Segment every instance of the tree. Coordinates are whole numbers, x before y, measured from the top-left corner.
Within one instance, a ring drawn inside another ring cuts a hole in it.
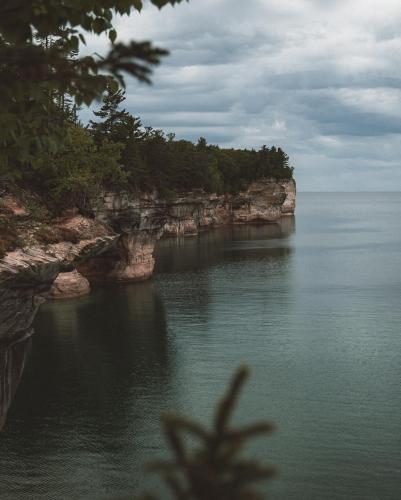
[[[160,474],[176,500],[261,500],[266,497],[257,488],[258,483],[274,478],[277,473],[276,467],[262,463],[258,460],[244,457],[242,453],[245,446],[253,438],[271,434],[276,429],[273,424],[263,421],[241,427],[230,427],[230,420],[238,399],[241,388],[249,374],[247,367],[241,367],[234,376],[227,392],[219,403],[211,428],[205,427],[197,422],[173,413],[163,414],[162,421],[167,442],[173,454],[173,460],[160,460],[150,465],[150,469]],[[142,499],[157,499],[152,495],[145,495]]]
[[[124,109],[120,110],[119,106],[125,99],[125,92],[120,89],[114,92],[109,88],[103,98],[103,104],[100,110],[93,113],[102,120],[98,121],[90,121],[90,129],[96,141],[101,142],[106,139],[115,142],[120,142],[125,144],[132,140],[138,139],[143,135],[141,131],[141,122],[139,118],[134,117]]]
[[[165,134],[162,130],[142,126],[140,119],[132,116],[122,105],[126,97],[122,90],[114,92],[110,89],[105,95],[100,110],[93,112],[100,121],[91,121],[89,130],[99,148],[104,143],[121,145],[122,150],[119,162],[127,180],[126,186],[134,190],[151,191],[157,190],[161,197],[172,198],[176,193],[196,189],[201,189],[207,192],[226,193],[235,193],[249,185],[249,183],[264,177],[292,178],[292,169],[288,167],[288,156],[280,149],[263,146],[259,151],[251,150],[226,149],[207,144],[206,139],[201,137],[195,144],[187,140],[176,140],[174,134]]]
[[[197,145],[198,149],[205,149],[207,145],[207,142],[205,138],[204,137],[200,137],[198,140],[198,141]]]
[[[47,119],[54,111],[54,101],[48,96],[70,94],[78,105],[82,103],[89,104],[95,99],[100,97],[109,86],[114,90],[124,85],[123,73],[129,74],[142,81],[149,82],[152,65],[158,64],[167,51],[153,46],[150,42],[131,42],[127,44],[116,42],[117,33],[113,25],[113,18],[116,14],[129,15],[133,10],[140,11],[143,5],[142,0],[53,0],[2,0],[0,7],[0,165],[3,169],[16,158],[20,161],[28,161],[41,148],[56,148],[61,137]],[[105,57],[90,55],[70,58],[71,52],[79,53],[79,49],[85,42],[85,33],[107,34],[111,43],[111,48]],[[160,8],[167,4],[176,4],[183,0],[148,0]],[[58,42],[44,46],[35,40],[36,35],[45,40],[52,35]]]
[[[30,184],[45,195],[49,203],[62,208],[66,206],[76,206],[85,211],[91,210],[91,203],[106,185],[110,188],[121,188],[126,184],[127,176],[122,170],[118,162],[121,154],[122,145],[105,141],[100,146],[96,145],[87,130],[78,125],[69,125],[66,129],[66,135],[57,153],[44,152],[35,160],[31,174]]]

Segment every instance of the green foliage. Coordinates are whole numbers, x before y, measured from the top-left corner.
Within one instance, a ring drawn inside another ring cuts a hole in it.
[[[120,43],[112,21],[115,14],[128,14],[142,9],[143,1],[137,0],[2,0],[0,7],[0,182],[12,182],[30,186],[49,197],[51,203],[76,205],[84,209],[90,204],[90,200],[103,188],[121,188],[129,185],[132,189],[150,190],[157,189],[161,192],[172,193],[197,188],[212,192],[236,192],[260,177],[292,178],[292,170],[288,164],[288,158],[281,149],[263,147],[260,151],[224,149],[209,145],[203,137],[195,145],[185,140],[175,140],[174,134],[165,135],[163,131],[142,127],[140,120],[118,106],[126,99],[119,87],[124,85],[123,73],[129,74],[148,83],[151,69],[168,52],[154,47],[148,42]],[[96,55],[79,56],[86,33],[107,34],[111,44],[109,53],[103,57]],[[90,123],[90,135],[78,124],[77,107],[82,103],[88,104],[105,94],[102,108],[94,114],[99,119]],[[167,4],[176,4],[182,0],[148,0],[159,8]]]
[[[103,99],[103,104],[100,110],[93,113],[103,121],[90,121],[91,132],[96,142],[100,143],[105,140],[113,142],[119,142],[123,144],[128,145],[134,141],[141,138],[143,134],[141,130],[141,124],[140,119],[134,117],[124,109],[120,111],[119,106],[125,99],[125,93],[121,90],[114,92],[109,88]]]
[[[89,133],[82,126],[70,124],[65,130],[65,136],[62,144],[56,152],[42,152],[32,164],[31,170],[25,173],[25,179],[37,191],[48,197],[49,201],[60,206],[77,206],[84,210],[90,208],[91,202],[102,190],[105,185],[117,189],[124,187],[127,181],[127,177],[118,164],[122,148],[121,144],[104,141],[97,146]]]
[[[57,148],[60,137],[54,124],[49,119],[53,114],[56,96],[67,94],[73,97],[78,105],[82,103],[89,104],[99,98],[109,85],[115,90],[124,83],[123,74],[127,73],[142,81],[149,82],[151,70],[168,52],[163,49],[153,47],[151,43],[131,41],[127,45],[117,41],[117,33],[113,25],[115,14],[130,14],[133,10],[140,11],[143,5],[141,0],[34,0],[2,0],[0,8],[0,162],[3,170],[13,168],[12,160],[26,161],[39,149]],[[81,47],[85,42],[86,33],[99,35],[107,34],[111,44],[109,52],[103,57],[96,55],[77,56]],[[176,4],[182,0],[148,0],[159,8],[169,3]],[[46,42],[39,43],[37,38]]]
[[[251,182],[264,177],[273,177],[281,179],[292,179],[292,169],[288,163],[288,157],[281,149],[262,147],[259,151],[251,150],[221,149],[219,147],[207,144],[206,139],[200,138],[196,145],[186,140],[175,140],[175,134],[166,134],[161,130],[149,127],[143,128],[140,119],[132,116],[124,109],[118,109],[125,99],[123,91],[113,92],[110,88],[104,97],[102,108],[94,113],[100,121],[90,121],[90,131],[96,143],[106,140],[122,144],[121,164],[123,169],[129,176],[129,183],[132,188],[147,191],[157,189],[160,194],[168,192],[177,192],[195,189],[202,189],[208,192],[222,193],[227,192],[236,192],[248,186]]]
[[[255,488],[258,482],[274,477],[276,470],[273,466],[265,466],[256,460],[244,458],[240,456],[245,444],[252,438],[271,433],[275,429],[272,424],[265,422],[258,423],[240,428],[230,428],[229,422],[241,388],[248,375],[248,369],[242,366],[234,376],[228,391],[219,404],[211,430],[194,421],[172,414],[166,414],[162,418],[165,435],[169,446],[175,457],[170,461],[162,461],[152,464],[150,468],[160,474],[171,491],[174,498],[178,500],[256,500],[266,498]],[[188,436],[195,438],[198,444],[197,448],[189,449],[186,445]],[[150,500],[158,497],[146,496]]]
[[[59,130],[58,147],[36,148],[35,154],[24,161],[13,160],[13,169],[0,169],[0,181],[13,182],[34,192],[47,201],[47,207],[54,213],[65,207],[75,206],[85,213],[91,213],[92,202],[104,190],[133,190],[150,191],[157,190],[161,196],[170,201],[176,198],[177,193],[198,189],[213,193],[239,192],[254,181],[264,177],[287,179],[292,177],[292,169],[288,164],[288,157],[281,149],[262,147],[259,151],[251,150],[222,149],[217,146],[209,145],[203,137],[195,144],[186,140],[176,140],[174,134],[166,134],[161,130],[142,126],[141,121],[120,107],[125,98],[123,90],[113,91],[109,87],[100,110],[95,112],[98,121],[93,121],[85,128],[76,121],[76,111],[68,96],[59,95],[49,120]],[[43,221],[44,217],[36,217]]]

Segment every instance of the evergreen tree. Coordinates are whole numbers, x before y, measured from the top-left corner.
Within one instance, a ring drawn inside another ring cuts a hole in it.
[[[129,141],[140,139],[143,135],[141,122],[139,118],[134,117],[124,109],[119,109],[120,104],[125,100],[125,92],[121,90],[114,92],[109,88],[103,99],[103,105],[99,111],[94,111],[95,116],[99,118],[99,121],[90,120],[90,129],[96,141],[101,142],[106,139],[113,142],[120,142],[126,145]]]
[[[101,96],[109,85],[115,90],[124,84],[123,74],[130,74],[141,81],[150,82],[151,69],[167,54],[166,50],[155,47],[149,42],[132,41],[127,44],[116,41],[117,33],[113,25],[116,15],[129,14],[132,10],[140,11],[143,6],[142,0],[102,0],[90,1],[64,0],[60,2],[52,0],[1,0],[0,8],[0,166],[3,170],[34,158],[39,150],[55,149],[62,144],[63,133],[47,120],[54,107],[48,96],[70,94],[78,106],[84,103],[88,105],[95,99]],[[96,55],[84,55],[70,58],[72,50],[78,54],[87,33],[98,35],[106,34],[111,43],[110,51],[103,57]],[[167,4],[176,4],[182,0],[148,0],[160,8]],[[55,34],[58,43],[47,43]],[[37,36],[44,40],[44,44],[37,43]]]

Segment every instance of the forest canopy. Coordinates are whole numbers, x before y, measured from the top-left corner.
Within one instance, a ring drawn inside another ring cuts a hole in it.
[[[143,126],[140,120],[121,107],[124,101],[124,73],[149,83],[152,68],[168,52],[147,41],[120,43],[112,21],[117,14],[128,14],[143,7],[141,0],[2,0],[0,8],[0,184],[17,184],[39,193],[56,209],[71,204],[86,210],[102,189],[156,191],[169,198],[179,192],[196,189],[219,193],[239,191],[260,177],[291,178],[292,172],[287,155],[279,148],[263,146],[260,150],[225,149],[209,144],[202,136],[195,144],[187,140],[179,140],[161,130]],[[80,49],[87,33],[97,35],[106,34],[110,41],[110,49],[107,55],[81,55]],[[79,105],[89,105],[95,99],[104,100],[88,126],[79,121]],[[167,4],[174,5],[182,0],[147,0],[160,8]]]
[[[170,198],[181,192],[196,189],[219,193],[235,193],[247,187],[251,182],[264,177],[287,179],[292,177],[293,168],[289,166],[288,156],[281,148],[262,146],[259,150],[224,148],[210,144],[202,136],[195,144],[189,140],[177,140],[174,134],[167,134],[162,130],[143,126],[140,120],[121,107],[125,98],[123,90],[114,91],[110,90],[105,94],[101,108],[94,112],[94,119],[86,126],[80,122],[74,105],[66,98],[59,104],[56,119],[63,128],[62,145],[54,152],[45,149],[38,153],[34,160],[13,171],[14,180],[45,196],[56,206],[62,207],[72,203],[82,208],[90,206],[93,199],[103,190],[121,190],[150,192],[156,190],[165,198]]]

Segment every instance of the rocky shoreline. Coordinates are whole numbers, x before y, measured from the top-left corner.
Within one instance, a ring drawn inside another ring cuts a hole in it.
[[[69,239],[46,244],[32,244],[7,253],[0,261],[0,344],[8,344],[29,335],[37,309],[46,298],[57,299],[79,297],[90,293],[90,282],[100,281],[130,282],[150,279],[155,265],[153,253],[156,242],[161,237],[193,236],[206,229],[229,224],[260,223],[273,223],[284,217],[295,213],[296,188],[294,180],[263,179],[251,184],[248,189],[235,195],[218,195],[195,191],[182,194],[174,200],[161,199],[156,193],[149,194],[105,193],[95,210],[93,217],[84,216],[75,211],[70,211],[60,218],[52,221],[51,230],[55,234],[67,235]],[[11,199],[11,216],[19,217],[27,211],[18,203]]]

